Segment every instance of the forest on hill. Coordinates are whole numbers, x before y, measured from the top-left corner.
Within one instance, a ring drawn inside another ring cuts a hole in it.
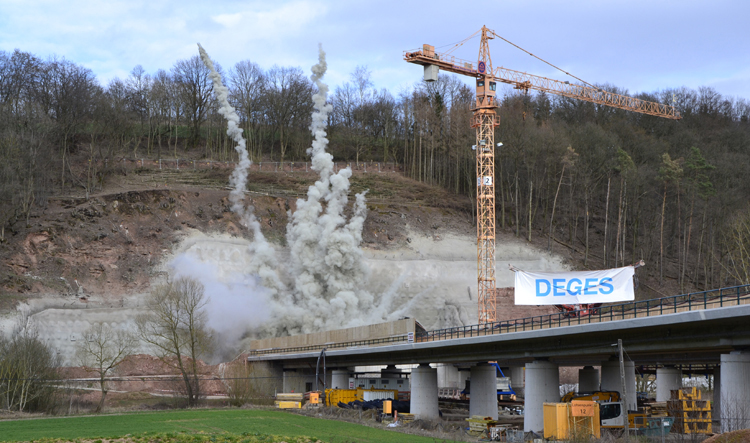
[[[495,139],[504,145],[496,151],[497,226],[524,238],[560,243],[580,253],[586,268],[617,267],[645,259],[651,277],[684,291],[750,283],[750,100],[723,96],[707,86],[695,90],[679,87],[635,95],[642,99],[675,105],[683,118],[677,122],[561,97],[504,90]],[[18,50],[0,53],[0,241],[28,223],[30,213],[45,206],[49,196],[97,192],[112,175],[123,173],[115,160],[125,158],[186,158],[230,161],[237,158],[214,99],[208,72],[198,57],[177,61],[170,69],[149,73],[137,65],[128,77],[102,85],[90,70],[66,59],[43,59]],[[441,74],[437,83],[420,83],[398,94],[374,88],[367,67],[358,67],[345,84],[334,86],[328,100],[334,108],[329,118],[329,150],[337,161],[398,162],[408,177],[472,197],[475,190],[474,150],[475,134],[469,123],[474,91],[455,76]],[[230,91],[230,99],[241,117],[251,157],[255,161],[305,161],[311,141],[310,124],[314,85],[302,68],[274,66],[266,70],[248,60],[221,72]],[[601,83],[598,88],[622,94],[629,93],[615,86]]]

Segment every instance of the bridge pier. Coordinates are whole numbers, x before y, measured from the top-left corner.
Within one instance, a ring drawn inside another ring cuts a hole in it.
[[[750,398],[747,394],[750,390],[750,353],[735,351],[728,354],[721,354],[720,381],[721,432],[726,432],[750,428]]]
[[[438,398],[437,369],[432,368],[427,364],[422,363],[416,368],[412,369],[411,378],[411,400],[410,411],[416,418],[427,419],[439,419]]]
[[[711,430],[715,433],[722,433],[722,417],[721,394],[721,367],[717,365],[714,369],[713,376],[713,396],[712,415],[712,419],[714,422],[718,422],[718,426]]]
[[[620,373],[620,365],[619,360],[610,360],[602,362],[601,371],[601,391],[616,391],[622,393],[622,379]],[[625,361],[624,365],[626,389],[627,398],[624,399],[628,410],[637,410],[637,397],[635,379],[635,366],[633,361]]]
[[[346,368],[342,369],[333,369],[331,379],[331,384],[330,388],[337,389],[349,389],[349,370]]]
[[[664,367],[656,369],[656,402],[665,402],[671,399],[671,391],[680,389],[682,386],[682,375],[680,370],[672,366],[664,366]]]
[[[558,365],[550,362],[537,360],[526,364],[525,369],[526,380],[524,406],[524,432],[534,431],[538,433],[542,431],[544,427],[543,412],[543,403],[548,402],[559,402],[560,398],[559,385],[559,370]],[[473,390],[473,380],[472,382],[472,392]]]
[[[454,365],[449,363],[441,363],[437,365],[438,386],[441,388],[458,388],[460,387],[458,383],[459,377],[459,372],[458,368]]]
[[[492,417],[493,420],[497,420],[498,416],[497,389],[497,371],[495,366],[484,363],[480,363],[471,368],[470,410],[470,416],[480,415],[484,417]]]
[[[524,375],[524,367],[520,366],[515,366],[510,368],[510,374],[505,374],[510,376],[511,380],[511,385],[517,396],[521,398],[525,397],[524,388],[525,390]]]
[[[599,391],[600,387],[600,375],[599,370],[591,366],[585,366],[578,371],[578,393]]]

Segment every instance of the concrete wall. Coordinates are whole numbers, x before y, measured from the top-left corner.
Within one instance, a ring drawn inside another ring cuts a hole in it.
[[[253,350],[275,348],[298,347],[320,345],[331,342],[344,342],[380,338],[384,338],[392,336],[405,335],[409,332],[415,332],[416,324],[415,319],[409,318],[395,321],[371,325],[292,336],[254,340],[249,343],[249,349],[255,349]]]

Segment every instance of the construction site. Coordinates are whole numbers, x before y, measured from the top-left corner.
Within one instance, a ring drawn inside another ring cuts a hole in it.
[[[540,442],[641,437],[701,439],[750,427],[750,285],[729,271],[715,271],[708,257],[722,255],[708,239],[708,186],[689,188],[690,216],[673,223],[675,256],[664,265],[664,224],[669,189],[680,206],[679,181],[663,171],[651,201],[662,205],[648,223],[629,213],[628,184],[637,168],[621,147],[602,156],[619,161],[608,173],[584,178],[577,189],[569,176],[583,150],[563,147],[537,190],[532,176],[522,185],[496,161],[511,140],[499,113],[514,111],[519,128],[536,118],[521,107],[503,111],[502,87],[522,104],[532,94],[591,104],[600,112],[644,116],[654,126],[683,119],[677,105],[620,94],[586,82],[514,44],[486,26],[442,52],[429,43],[402,53],[404,64],[427,89],[447,75],[470,79],[470,153],[469,196],[442,187],[411,176],[408,153],[401,161],[339,161],[329,151],[329,123],[336,119],[324,78],[328,66],[322,45],[312,70],[311,145],[301,160],[258,161],[222,75],[201,45],[197,49],[211,83],[223,144],[236,146],[228,160],[120,158],[106,191],[50,197],[48,205],[0,244],[6,268],[0,332],[8,338],[32,336],[49,346],[61,367],[59,411],[76,412],[125,404],[142,408],[167,408],[168,399],[185,397],[190,408],[204,402],[280,409],[296,414],[343,417],[386,429],[436,430],[434,436],[465,441]],[[493,65],[490,42],[503,40],[569,78],[557,80]],[[95,327],[128,340],[109,367],[99,360],[99,370],[84,355],[96,341]],[[158,322],[173,293],[201,293],[190,309],[173,302],[186,324],[171,331]],[[605,212],[590,219],[591,207],[603,201],[589,196],[595,185],[606,189]],[[646,260],[634,233],[638,228],[653,235]],[[82,160],[67,169],[105,168],[109,159]],[[478,59],[464,60],[453,54],[478,42]],[[544,193],[547,203],[534,209],[535,193]],[[564,211],[570,221],[557,225],[555,214]],[[422,135],[412,141],[422,156]],[[589,231],[603,238],[589,245]],[[7,400],[4,409],[24,408]],[[650,206],[634,198],[633,207]]]

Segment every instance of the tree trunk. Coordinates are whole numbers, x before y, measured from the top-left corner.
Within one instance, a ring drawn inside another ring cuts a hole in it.
[[[529,200],[528,223],[528,229],[527,242],[531,242],[532,219],[532,213],[533,191],[533,180],[528,181],[530,185],[529,194]]]
[[[607,254],[608,238],[608,216],[609,202],[611,181],[611,177],[608,176],[607,188],[605,210],[604,238],[603,243],[603,265],[605,269],[608,265],[608,258]]]
[[[519,188],[518,179],[518,171],[516,171],[515,180],[515,197],[514,202],[516,207],[515,214],[516,233],[516,237],[520,237],[520,221],[519,216],[520,212],[519,191],[518,186]]]
[[[667,185],[665,181],[663,197],[663,202],[661,214],[660,239],[660,285],[663,285],[664,263],[663,239],[664,225],[665,212],[667,189]]]
[[[559,193],[563,179],[564,174],[565,166],[563,165],[560,178],[553,202],[553,204],[550,219],[549,229],[548,234],[548,251],[551,251],[551,241],[553,233],[553,223],[556,205],[556,203]]]
[[[618,267],[618,257],[620,245],[621,225],[623,210],[623,193],[625,180],[621,176],[621,183],[619,196],[618,207],[617,232],[616,236],[615,253],[615,260],[614,267]]]
[[[589,189],[586,185],[584,189],[585,211],[585,243],[584,262],[584,266],[588,266],[589,242]]]

